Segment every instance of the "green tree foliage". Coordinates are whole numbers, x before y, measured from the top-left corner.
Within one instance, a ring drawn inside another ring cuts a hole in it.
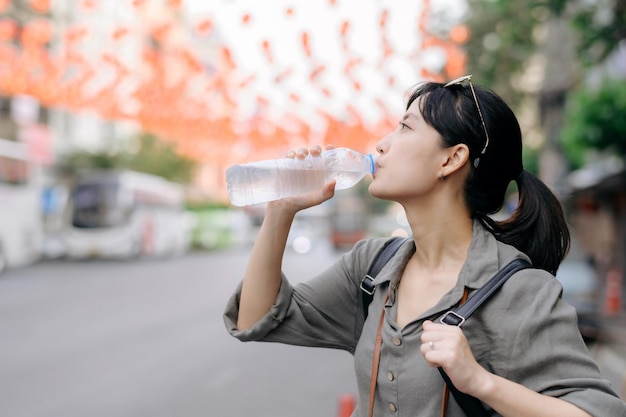
[[[573,14],[572,23],[580,35],[578,50],[579,54],[585,65],[592,66],[603,60],[619,46],[620,41],[626,39],[626,0],[618,0],[612,1],[602,0],[591,2],[575,2],[578,6]],[[560,1],[567,4],[565,0]]]
[[[128,169],[160,176],[174,182],[188,184],[193,178],[197,165],[195,161],[179,155],[171,144],[151,134],[143,133],[137,139],[139,143],[139,149],[137,153],[121,152],[112,153],[108,152],[93,153],[82,151],[73,153],[62,159],[60,163],[61,168],[65,173],[70,174],[82,169],[99,168],[107,169],[111,168]]]
[[[527,1],[505,0],[468,0],[469,10],[468,22],[472,35],[467,46],[469,72],[476,75],[481,84],[490,85],[514,105],[518,102],[517,97],[523,86],[514,86],[514,80],[527,66],[530,57],[537,52],[538,35],[551,17],[562,16],[566,17],[577,34],[577,55],[583,64],[594,66],[616,49],[620,42],[626,38],[626,0],[601,0],[597,1],[575,0],[535,0]]]
[[[626,80],[608,80],[604,82],[599,88],[582,88],[572,93],[567,104],[565,116],[565,127],[561,133],[561,137],[570,160],[573,164],[573,168],[579,168],[584,162],[584,152],[590,148],[611,151],[623,157],[626,153]]]
[[[475,75],[476,82],[493,87],[515,110],[524,100],[524,95],[530,94],[531,89],[519,82],[520,76],[529,65],[531,57],[539,51],[541,36],[552,17],[562,17],[567,19],[576,37],[576,56],[583,70],[597,65],[613,52],[626,37],[626,0],[532,0],[526,1],[504,0],[468,0],[469,10],[468,23],[472,36],[466,47],[469,71]],[[581,163],[584,150],[590,147],[602,149],[613,147],[624,153],[624,136],[586,132],[586,140],[574,140],[573,132],[577,129],[587,131],[599,129],[598,125],[582,128],[583,119],[573,115],[574,110],[570,110],[566,122],[573,125],[568,127],[567,140],[563,143],[565,152],[575,166]],[[573,104],[578,98],[569,99],[570,107],[589,107],[585,103]],[[525,164],[529,165],[529,159],[530,155],[525,155]],[[612,146],[604,141],[617,141]],[[583,95],[579,97],[583,100],[591,100]],[[625,113],[622,106],[622,120]]]
[[[175,182],[184,183],[189,183],[192,179],[198,163],[190,159],[183,157],[177,153],[171,144],[154,136],[146,133],[139,136],[140,145],[140,149],[130,160],[128,164],[128,168],[142,172],[158,175]]]
[[[95,153],[84,151],[78,151],[61,158],[59,165],[62,171],[71,174],[77,171],[86,169],[95,168],[108,169],[121,167],[125,167],[127,164],[128,155],[113,154],[101,152],[99,153]]]
[[[470,13],[468,17],[468,23],[472,35],[466,46],[468,58],[468,72],[475,75],[476,82],[489,86],[498,92],[509,103],[514,107],[518,106],[522,99],[522,92],[519,87],[514,86],[513,81],[516,76],[522,73],[530,58],[538,50],[533,34],[537,26],[546,21],[550,15],[550,11],[542,1],[525,2],[510,0],[468,0]]]

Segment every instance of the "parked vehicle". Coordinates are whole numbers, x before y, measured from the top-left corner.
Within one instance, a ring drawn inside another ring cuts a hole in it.
[[[70,194],[69,209],[69,224],[62,236],[66,256],[71,259],[93,258],[91,257],[119,259],[140,256],[160,256],[184,253],[190,245],[191,215],[184,209],[184,193],[183,187],[157,176],[132,171],[102,170],[86,172],[78,176]]]
[[[36,168],[30,161],[28,150],[25,144],[0,138],[0,273],[6,268],[21,267],[35,262],[41,257],[44,234],[41,210],[41,182]]]

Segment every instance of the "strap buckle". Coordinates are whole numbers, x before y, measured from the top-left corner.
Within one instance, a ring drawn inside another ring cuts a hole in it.
[[[373,295],[375,291],[376,287],[373,283],[373,279],[370,275],[366,275],[362,280],[360,285],[360,289],[364,292],[369,295]]]
[[[450,310],[450,311],[446,312],[442,318],[439,321],[444,324],[457,326],[459,327],[465,322],[466,318],[460,315],[454,311]]]

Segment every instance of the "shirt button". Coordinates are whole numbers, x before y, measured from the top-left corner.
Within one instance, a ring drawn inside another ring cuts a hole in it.
[[[402,342],[398,337],[394,337],[392,340],[392,343],[396,346],[400,346]]]
[[[393,403],[389,403],[389,408],[392,412],[396,412],[397,410],[397,406]]]
[[[390,371],[388,372],[387,373],[387,378],[389,381],[393,381],[394,379],[394,374]]]

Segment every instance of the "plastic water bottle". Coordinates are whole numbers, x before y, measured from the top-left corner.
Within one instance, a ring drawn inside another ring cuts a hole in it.
[[[226,178],[229,196],[232,204],[236,206],[244,206],[276,200],[293,195],[300,194],[321,189],[324,184],[332,179],[336,181],[336,190],[347,189],[358,183],[366,174],[374,172],[374,160],[371,154],[363,155],[353,150],[346,148],[338,148],[330,150],[323,151],[319,157],[313,157],[309,155],[303,159],[289,158],[262,161],[232,166],[226,170]]]

